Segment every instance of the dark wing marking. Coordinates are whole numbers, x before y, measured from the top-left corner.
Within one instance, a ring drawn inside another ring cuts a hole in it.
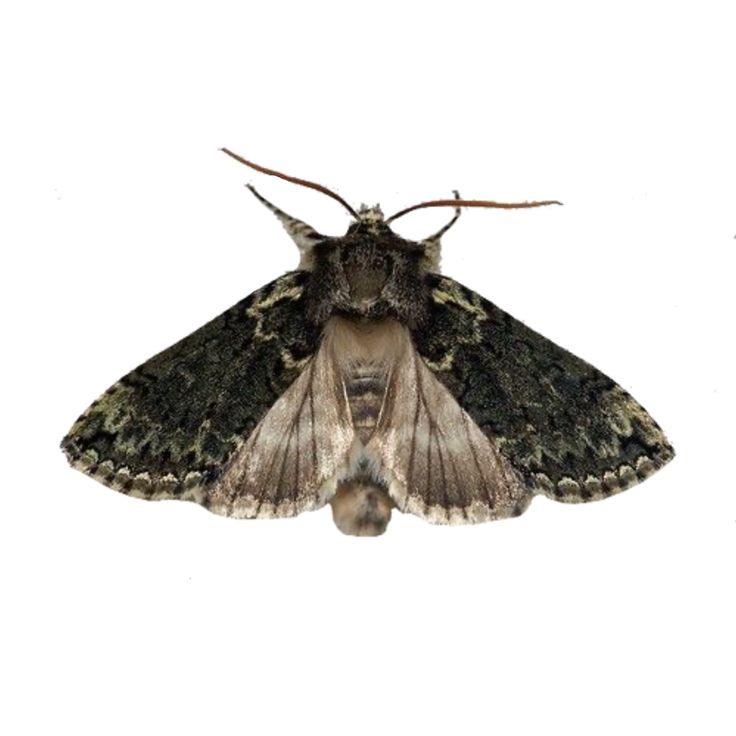
[[[389,479],[388,493],[400,510],[409,512],[435,523],[473,523],[516,515],[525,509],[532,495],[508,461],[485,435],[449,392],[434,376],[407,339],[407,346],[391,369],[383,405],[376,429],[367,447],[369,453],[376,457],[384,473]]]
[[[563,501],[585,501],[604,497],[639,482],[669,461],[675,453],[657,424],[628,393],[597,369],[549,341],[475,293],[451,279],[434,275],[428,277],[431,290],[430,316],[424,327],[412,333],[415,344],[426,364],[522,476],[529,488]]]
[[[275,403],[242,446],[235,453],[221,477],[207,492],[207,504],[210,510],[225,515],[243,518],[292,516],[324,505],[335,493],[338,474],[346,469],[354,434],[349,404],[331,344],[323,342],[317,354],[297,379]]]
[[[181,498],[206,502],[202,491],[222,474],[223,468],[276,401],[298,377],[317,348],[321,332],[305,319],[302,298],[309,274],[299,271],[287,274],[266,285],[184,339],[147,361],[108,389],[75,423],[61,445],[73,465],[119,491],[146,498]]]

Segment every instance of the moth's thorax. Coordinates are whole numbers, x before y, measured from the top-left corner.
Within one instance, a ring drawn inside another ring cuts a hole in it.
[[[327,238],[315,245],[311,254],[311,278],[306,297],[308,315],[316,322],[324,324],[332,315],[342,315],[362,320],[393,319],[410,326],[416,326],[424,320],[427,311],[429,294],[425,282],[427,270],[424,249],[420,243],[404,240],[391,231],[381,220],[357,221],[343,238]]]

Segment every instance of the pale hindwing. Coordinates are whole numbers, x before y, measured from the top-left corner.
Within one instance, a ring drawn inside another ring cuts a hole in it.
[[[412,513],[434,523],[472,523],[517,515],[525,509],[531,497],[518,475],[445,387],[437,380],[408,340],[408,345],[391,371],[385,400],[375,433],[368,446],[389,481],[389,494],[400,510]]]
[[[323,506],[335,492],[336,478],[346,462],[354,436],[348,403],[331,346],[323,342],[318,352],[297,379],[275,403],[234,456],[223,475],[211,490],[207,505],[213,512],[243,518],[291,516]]]

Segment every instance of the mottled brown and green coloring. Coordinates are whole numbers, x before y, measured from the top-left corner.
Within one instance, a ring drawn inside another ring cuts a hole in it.
[[[605,498],[644,479],[673,458],[673,451],[658,425],[632,397],[603,373],[531,330],[485,299],[439,272],[440,233],[420,242],[410,242],[393,233],[378,208],[362,208],[344,237],[327,237],[279,210],[258,196],[279,218],[300,249],[300,268],[266,285],[201,328],[124,376],[87,409],[63,440],[62,446],[72,465],[121,492],[146,499],[194,500],[217,513],[243,518],[292,516],[331,503],[338,528],[352,535],[382,534],[394,508],[436,523],[469,523],[519,515],[538,492],[560,501],[575,502]]]

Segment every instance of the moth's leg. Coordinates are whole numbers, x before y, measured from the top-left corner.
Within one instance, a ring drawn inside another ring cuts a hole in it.
[[[422,243],[433,244],[438,244],[441,238],[457,221],[461,214],[461,207],[456,208],[455,213],[451,220],[433,235],[423,240]],[[457,200],[461,199],[458,190],[453,190],[454,198]]]
[[[319,233],[306,223],[289,215],[263,197],[252,185],[248,184],[247,187],[260,202],[276,215],[289,235],[296,244],[303,257],[310,252],[316,242],[324,239],[324,236]]]
[[[424,265],[428,270],[438,272],[440,265],[441,238],[455,223],[458,219],[461,213],[461,209],[459,207],[455,209],[455,214],[449,222],[433,235],[421,241],[425,256]],[[459,191],[454,190],[455,200],[460,199]]]

